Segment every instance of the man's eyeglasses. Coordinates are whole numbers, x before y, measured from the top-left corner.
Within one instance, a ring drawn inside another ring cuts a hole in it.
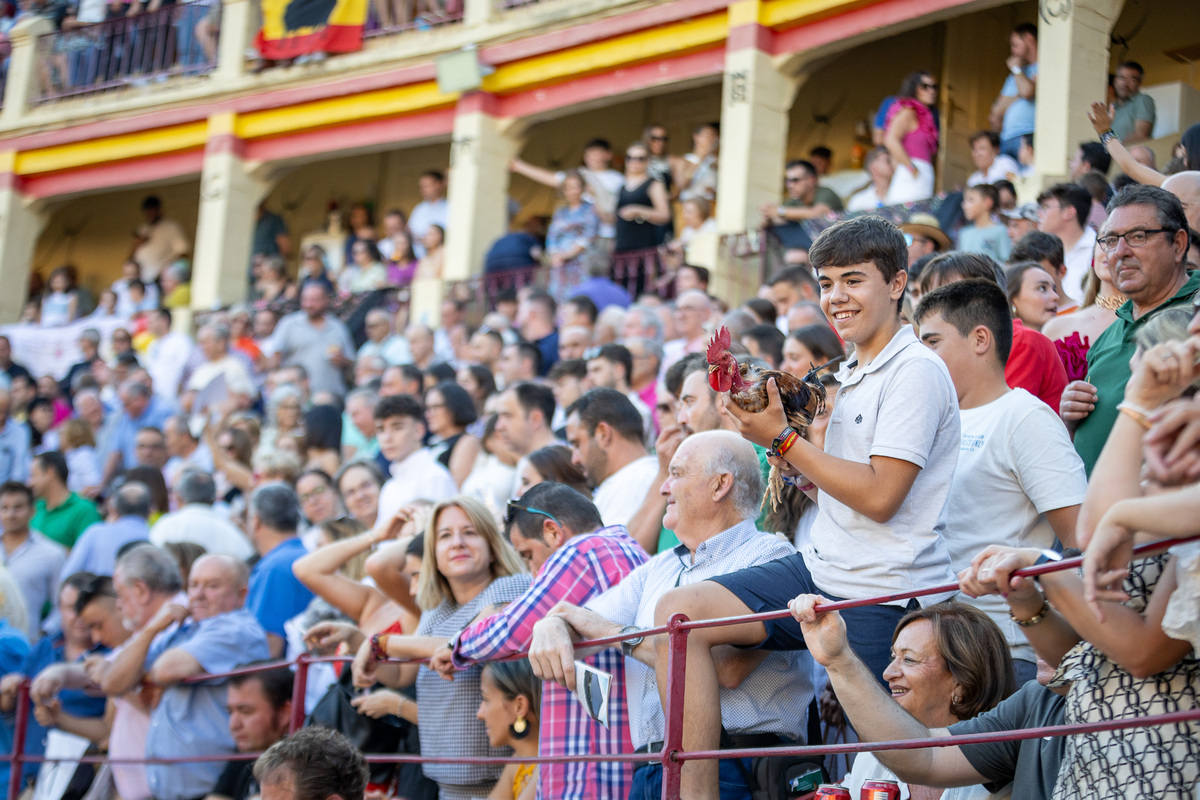
[[[939,84],[935,83],[927,83],[923,82],[919,84],[919,88],[923,89],[936,90],[940,88]]]
[[[790,184],[793,183],[797,183],[805,180],[806,176],[785,176],[785,182]]]
[[[307,503],[308,501],[323,495],[328,491],[328,487],[324,485],[321,485],[308,492],[298,495],[298,499],[301,504]]]
[[[648,156],[642,155],[626,154],[626,160],[629,161],[639,162],[648,160]]]
[[[1147,244],[1150,234],[1166,233],[1174,235],[1175,231],[1170,229],[1152,229],[1150,230],[1137,230],[1129,231],[1123,234],[1110,234],[1098,238],[1097,242],[1103,251],[1111,252],[1117,248],[1119,241],[1123,238],[1130,248],[1138,248]]]
[[[555,516],[543,510],[528,506],[524,506],[513,500],[509,500],[506,507],[505,526],[506,528],[512,525],[515,517],[514,511],[523,511],[533,514],[539,514],[544,516],[561,526],[562,524]]]
[[[664,135],[652,135],[648,137],[648,141],[657,142],[664,142],[668,141],[668,136]]]

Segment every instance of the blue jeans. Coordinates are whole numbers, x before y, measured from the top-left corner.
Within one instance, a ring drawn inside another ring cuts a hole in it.
[[[719,791],[721,800],[751,800],[751,790],[747,783],[747,775],[751,767],[751,759],[720,759],[719,764]],[[661,764],[652,762],[635,770],[628,800],[660,800],[662,796],[663,769]]]
[[[175,23],[177,29],[176,48],[180,64],[184,67],[186,72],[197,72],[188,68],[206,64],[207,57],[195,32],[195,28],[200,21],[206,18],[209,12],[209,6],[195,3],[187,3],[178,13],[178,17]]]

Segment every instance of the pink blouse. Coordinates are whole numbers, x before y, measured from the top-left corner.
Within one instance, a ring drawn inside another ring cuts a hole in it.
[[[938,150],[939,132],[934,122],[932,114],[926,106],[914,98],[898,97],[893,102],[887,113],[885,128],[890,126],[895,116],[905,109],[913,109],[917,118],[917,128],[903,138],[902,145],[911,159],[918,159],[932,163]]]

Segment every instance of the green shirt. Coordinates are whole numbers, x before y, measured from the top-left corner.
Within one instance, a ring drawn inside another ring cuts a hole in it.
[[[1200,288],[1200,272],[1193,272],[1178,293],[1164,304],[1135,320],[1132,301],[1127,301],[1117,311],[1117,320],[1102,333],[1091,346],[1087,353],[1088,369],[1087,381],[1096,387],[1097,397],[1095,408],[1076,428],[1074,444],[1090,475],[1118,415],[1116,406],[1124,399],[1124,389],[1131,376],[1129,362],[1136,349],[1136,337],[1141,328],[1161,309],[1189,306],[1193,296]]]
[[[673,532],[663,527],[660,532],[657,553],[676,547],[680,542]],[[762,474],[764,487],[766,486],[771,466],[767,460],[766,449],[752,443],[759,461]],[[757,527],[762,531],[768,509],[764,506],[756,523]]]
[[[36,503],[34,516],[30,524],[31,528],[40,532],[52,540],[68,548],[72,547],[84,530],[91,525],[102,520],[102,516],[94,503],[72,492],[61,505],[51,510],[47,509],[45,501],[39,498]]]

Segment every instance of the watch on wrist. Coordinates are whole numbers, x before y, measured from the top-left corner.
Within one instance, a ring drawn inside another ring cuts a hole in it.
[[[1010,70],[1011,74],[1015,76],[1019,76],[1023,74],[1022,68],[1018,65],[1011,65]]]
[[[1103,146],[1107,146],[1109,142],[1116,140],[1119,138],[1112,129],[1110,129],[1100,134],[1100,141]]]
[[[634,649],[640,645],[644,641],[644,636],[638,636],[622,640],[620,644],[623,655],[627,657],[632,657]],[[636,625],[629,625],[624,627],[620,631],[621,635],[641,631]]]
[[[1052,562],[1054,563],[1061,562],[1063,558],[1062,554],[1052,549],[1042,549],[1039,556],[1035,561],[1033,566],[1037,566]],[[1040,588],[1040,576],[1034,576],[1034,580]]]
[[[799,432],[788,424],[772,442],[767,455],[770,457],[782,457],[795,443],[799,438]]]

